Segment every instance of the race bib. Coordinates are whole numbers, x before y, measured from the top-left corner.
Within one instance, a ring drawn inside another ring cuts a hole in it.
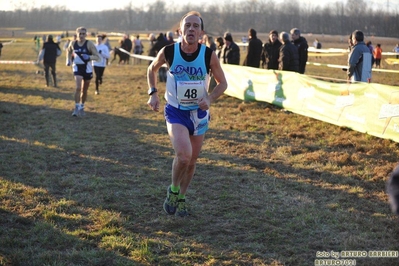
[[[202,98],[204,96],[205,88],[203,82],[204,81],[178,81],[177,84],[177,97],[178,101],[181,106],[191,106],[196,105],[198,104],[198,100]]]

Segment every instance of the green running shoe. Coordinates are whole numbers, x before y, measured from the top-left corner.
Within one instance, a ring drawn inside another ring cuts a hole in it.
[[[185,199],[178,199],[177,205],[177,209],[175,215],[177,216],[184,217],[189,215],[186,205]]]
[[[178,198],[178,192],[173,192],[171,191],[171,187],[169,186],[167,190],[167,197],[164,202],[163,207],[166,213],[173,215],[176,213]]]

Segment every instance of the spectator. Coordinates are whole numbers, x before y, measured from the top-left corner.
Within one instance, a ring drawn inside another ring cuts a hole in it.
[[[221,60],[219,61],[223,61],[220,59],[222,59],[222,55],[221,55],[224,44],[224,40],[223,37],[219,36],[220,37],[217,37],[216,41],[217,53],[216,51],[217,57]]]
[[[313,44],[314,48],[317,49],[321,49],[322,47],[322,46],[321,42],[317,39],[316,38]]]
[[[238,46],[233,40],[231,33],[227,32],[224,36],[225,43],[222,50],[221,56],[224,64],[230,64],[239,65],[240,63],[240,49]]]
[[[373,66],[375,62],[374,53],[373,55],[374,49],[373,45],[372,47],[372,42],[370,41],[369,40],[366,44],[366,45],[368,48],[371,54],[371,65]]]
[[[148,56],[154,57],[156,56],[156,52],[154,48],[153,50],[153,47],[156,41],[155,35],[152,33],[150,34],[149,35],[148,39],[150,43],[150,47],[148,51]],[[148,63],[151,64],[151,61]]]
[[[177,42],[181,42],[182,38],[182,36],[181,36],[179,28],[177,28],[175,32],[175,34],[177,37],[176,43]]]
[[[140,39],[140,35],[138,34],[137,33],[136,37],[133,42],[133,53],[136,54],[141,55],[143,53],[143,49],[144,47],[142,41]]]
[[[315,39],[315,41],[313,43],[314,48],[317,49],[321,49],[322,47],[322,46],[321,42],[317,39]],[[318,59],[316,58],[321,58],[321,56],[317,56],[317,54],[315,58]]]
[[[142,54],[144,50],[144,46],[140,38],[139,34],[137,34],[135,40],[133,42],[133,53],[136,55],[140,55]],[[141,59],[134,58],[134,62],[137,63],[141,63]]]
[[[216,53],[217,46],[216,45],[212,36],[204,35],[205,45],[210,48],[210,49]],[[213,76],[212,72],[210,71],[209,75],[210,75],[209,83],[208,92],[212,92],[214,88],[217,84],[214,77]]]
[[[396,59],[399,59],[399,43],[397,44],[396,45],[393,50],[393,52],[397,53],[396,54]]]
[[[36,50],[39,51],[40,47],[40,38],[38,37],[35,39],[36,43]]]
[[[373,51],[373,55],[375,62],[376,69],[377,68],[381,68],[381,66],[382,52],[383,52],[381,48],[381,44],[377,44],[376,48]]]
[[[299,73],[304,74],[305,72],[306,65],[308,58],[308,45],[307,41],[303,36],[302,38],[301,33],[298,28],[294,28],[290,31],[293,44],[297,47],[299,56]]]
[[[216,44],[212,36],[204,35],[205,45],[210,48],[215,52],[216,52],[217,48]]]
[[[167,34],[166,33],[168,43],[171,44],[175,43],[174,39],[174,35],[172,31],[168,31]]]
[[[131,53],[133,45],[131,40],[130,39],[128,34],[124,34],[123,41],[121,47],[122,48],[128,52],[129,54],[127,54],[125,53],[126,56],[124,58],[126,63],[129,64],[130,60],[130,53]]]
[[[208,36],[209,35],[205,34],[200,38],[199,43],[206,45],[206,44],[208,40]]]
[[[155,57],[160,50],[165,46],[169,44],[169,43],[165,38],[163,33],[160,33],[156,39],[156,40],[150,50],[150,55]]]
[[[150,47],[149,51],[150,51],[154,44],[156,40],[156,38],[154,34],[152,33],[150,33],[148,39],[148,40],[150,43]],[[150,55],[148,56],[152,56],[152,55],[148,54]],[[153,57],[154,56],[155,56],[154,54]]]
[[[249,38],[247,54],[246,58],[244,60],[243,64],[244,66],[248,66],[258,68],[260,67],[260,63],[262,51],[262,45],[263,45],[261,40],[257,38],[257,31],[251,28],[248,32],[248,36]]]
[[[102,37],[102,41],[107,47],[110,53],[111,53],[112,49],[113,50],[111,45],[109,39],[106,34],[103,34]],[[106,65],[110,64],[109,63],[109,58],[107,58],[106,61]]]
[[[156,56],[161,49],[167,45],[171,44],[166,40],[163,34],[164,33],[160,33],[157,38],[156,41],[151,49],[151,51],[150,53],[155,56]],[[160,82],[166,82],[167,76],[166,70],[168,70],[164,67],[161,67],[158,72],[158,77]]]
[[[364,35],[362,31],[357,30],[352,33],[352,41],[354,45],[351,51],[348,56],[348,69],[347,71],[348,81],[353,81],[370,82],[371,78],[371,72],[372,68],[371,61],[371,54],[369,49],[364,42]]]
[[[273,30],[269,32],[269,41],[264,44],[261,57],[262,63],[263,68],[268,69],[273,69],[277,70],[279,67],[279,59],[280,49],[282,45],[282,44],[278,38],[278,32],[275,30]]]
[[[290,71],[298,72],[299,70],[299,53],[297,47],[291,42],[290,41],[289,34],[286,32],[281,32],[280,34],[280,38],[282,42],[282,45],[280,50],[279,59],[279,70]]]
[[[2,42],[0,42],[0,57],[1,59],[1,54],[3,46]]]
[[[243,35],[245,36],[242,36],[241,41],[243,45],[243,51],[245,51],[246,50],[247,36]]]
[[[51,73],[53,80],[53,86],[57,88],[56,71],[56,61],[57,57],[61,55],[61,50],[58,44],[54,42],[53,37],[52,35],[48,35],[47,40],[43,45],[43,47],[39,55],[38,61],[42,61],[43,59],[44,68],[46,83],[46,87],[48,87],[49,86],[50,78],[49,72],[51,67]]]
[[[128,58],[129,60],[130,55],[120,49],[121,48],[125,50],[124,47],[124,39],[120,39],[122,40],[119,40],[119,47],[116,47],[116,49],[114,49],[114,57],[111,63],[115,60],[116,55],[120,56],[119,57],[119,61],[118,64],[127,64]]]

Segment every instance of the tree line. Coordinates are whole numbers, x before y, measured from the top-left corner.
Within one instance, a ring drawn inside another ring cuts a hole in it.
[[[268,32],[273,29],[280,31],[288,31],[295,26],[305,33],[340,35],[347,35],[356,29],[361,30],[368,36],[374,35],[384,37],[399,37],[399,14],[397,10],[388,10],[381,6],[379,9],[373,9],[363,0],[348,0],[344,3],[339,1],[321,7],[302,3],[296,0],[285,0],[281,3],[276,3],[272,0],[243,0],[238,2],[226,1],[222,4],[210,3],[205,5],[189,4],[180,6],[170,5],[164,0],[158,0],[144,8],[134,8],[131,2],[122,8],[95,12],[80,12],[68,10],[66,6],[51,6],[33,7],[26,9],[18,8],[14,11],[0,11],[0,26],[5,27],[23,27],[28,30],[59,30],[64,31],[74,29],[79,26],[106,31],[132,32],[137,31],[159,31],[176,30],[182,15],[191,10],[199,11],[203,17],[206,31],[221,36],[225,31],[238,32],[247,32],[250,27],[259,32]]]

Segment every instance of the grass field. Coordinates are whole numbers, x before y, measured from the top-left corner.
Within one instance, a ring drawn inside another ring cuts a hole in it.
[[[44,76],[35,73],[39,68],[35,65],[0,64],[0,265],[315,265],[315,259],[331,259],[331,252],[354,251],[398,251],[398,219],[390,211],[385,192],[386,178],[398,162],[399,144],[291,113],[282,112],[279,108],[263,102],[245,102],[223,95],[211,108],[212,120],[198,164],[197,171],[187,196],[191,216],[184,218],[171,217],[165,214],[162,207],[170,177],[173,152],[167,135],[162,113],[151,112],[147,105],[146,61],[133,65],[111,65],[106,68],[100,95],[94,95],[94,81],[91,85],[84,118],[72,118],[74,85],[73,76],[63,54],[57,62],[58,88],[45,87]],[[1,60],[35,60],[37,55],[30,37],[4,47]],[[358,265],[397,265],[398,258],[350,257]],[[306,74],[345,79],[343,71],[309,65]],[[374,82],[398,85],[398,74],[377,72],[373,76]],[[326,58],[317,61],[345,65],[346,58]],[[324,39],[324,48],[346,45]],[[157,87],[164,92],[164,82]]]

